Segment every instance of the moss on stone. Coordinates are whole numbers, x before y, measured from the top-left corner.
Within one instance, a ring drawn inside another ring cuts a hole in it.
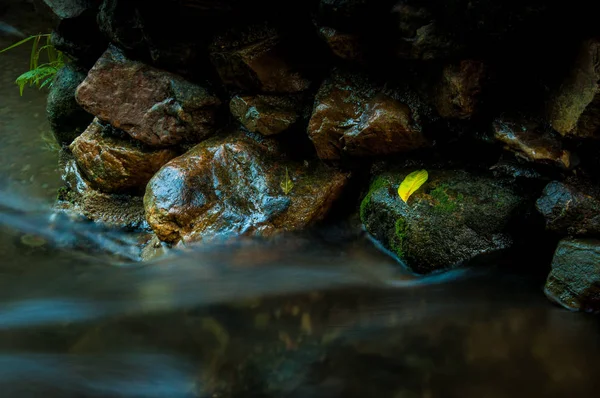
[[[448,213],[453,212],[457,209],[458,203],[464,199],[463,195],[459,193],[454,199],[449,195],[447,191],[448,187],[446,184],[442,184],[432,190],[430,194],[436,202],[434,209],[441,212]]]
[[[372,194],[379,189],[387,185],[392,184],[385,178],[380,176],[375,178],[371,184],[367,193],[362,201],[360,205],[360,210],[359,212],[362,224],[366,223],[366,213],[370,204]]]
[[[390,246],[397,256],[404,259],[405,253],[403,246],[405,239],[407,235],[407,224],[404,218],[398,218],[394,225],[394,235],[390,243]]]

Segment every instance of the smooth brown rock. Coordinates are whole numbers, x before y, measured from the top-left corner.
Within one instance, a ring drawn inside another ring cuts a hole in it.
[[[323,83],[316,97],[312,115],[308,127],[308,133],[320,158],[326,160],[339,160],[343,153],[356,156],[379,155],[409,151],[424,146],[426,141],[422,134],[420,108],[419,100],[415,96],[384,92],[382,87],[373,84],[361,76],[337,70],[333,72],[332,76]]]
[[[507,118],[498,118],[493,123],[494,136],[496,140],[504,144],[505,148],[513,152],[518,156],[528,161],[537,163],[555,165],[564,169],[570,169],[576,165],[574,156],[570,151],[562,149],[562,145],[560,141],[551,136],[549,132],[544,132],[536,122],[523,120],[523,121]]]
[[[358,35],[353,34],[340,32],[340,31],[330,27],[321,27],[319,30],[319,34],[327,44],[333,53],[334,54],[344,60],[362,60],[364,57],[365,48]]]
[[[189,82],[177,75],[157,69],[136,61],[128,60],[116,48],[110,47],[90,71],[87,77],[77,90],[76,99],[85,110],[101,119],[126,132],[132,137],[151,146],[168,146],[186,142],[196,143],[210,136],[215,130],[215,116],[220,100],[204,88]]]
[[[197,241],[221,237],[241,235],[252,236],[268,236],[284,231],[302,229],[323,218],[341,193],[348,175],[327,168],[320,164],[307,165],[301,163],[282,160],[282,154],[271,140],[263,139],[260,143],[254,138],[239,132],[225,137],[216,137],[199,144],[183,155],[170,161],[154,176],[148,185],[144,199],[147,221],[160,239],[167,242],[188,241]],[[281,186],[286,177],[286,168],[294,185],[289,194],[285,194]]]
[[[280,133],[288,129],[298,119],[298,104],[289,98],[278,96],[256,95],[258,96],[235,96],[230,102],[230,109],[233,116],[251,132],[258,132],[266,136]]]
[[[81,136],[76,139],[70,146],[77,165],[94,188],[107,193],[142,192],[150,179],[162,166],[177,155],[177,151],[170,149],[156,149],[145,147],[125,135],[126,138],[119,138],[113,135],[111,127],[104,126],[96,119]]]
[[[553,128],[564,136],[577,136],[575,137],[600,139],[600,88],[598,84],[600,80],[600,39],[589,39],[582,44],[578,57],[569,75],[549,102],[549,119]]]
[[[479,98],[482,91],[486,74],[485,66],[482,62],[474,60],[463,60],[456,64],[451,64],[444,67],[441,80],[438,84],[435,100],[435,104],[439,114],[445,118],[467,119],[476,113],[479,103]]]
[[[429,145],[424,137],[420,127],[413,119],[410,107],[384,94],[379,94],[368,103],[365,111],[362,115],[358,124],[343,135],[344,146],[343,150],[352,156],[362,156],[383,155],[410,151]]]
[[[210,49],[210,58],[223,82],[228,85],[236,86],[242,89],[275,93],[294,93],[306,90],[311,83],[295,71],[284,53],[278,33],[273,29],[262,26],[254,26],[242,32],[237,31],[228,33],[216,39]]]

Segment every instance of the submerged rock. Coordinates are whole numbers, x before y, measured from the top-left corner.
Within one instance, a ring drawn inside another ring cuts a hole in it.
[[[503,184],[500,180],[459,170],[429,170],[429,180],[409,198],[408,204],[400,199],[397,190],[406,175],[414,170],[382,173],[376,177],[361,204],[360,215],[366,230],[386,248],[392,252],[412,270],[418,273],[426,273],[453,268],[485,254],[492,254],[511,246],[512,241],[507,229],[526,201],[526,197],[517,192],[513,187]]]
[[[552,181],[544,188],[542,196],[536,201],[536,210],[544,217],[547,230],[563,235],[580,236],[600,236],[600,191],[597,187],[578,181],[567,182]]]
[[[100,119],[128,133],[131,137],[151,146],[170,146],[185,142],[197,143],[215,132],[216,113],[221,101],[205,88],[192,83],[177,75],[128,59],[115,48],[111,46],[90,71],[87,77],[77,90],[76,95],[77,100],[82,107]]]
[[[552,269],[545,284],[545,293],[548,298],[568,309],[590,312],[600,312],[600,240],[584,240],[568,239],[560,241],[555,253],[552,263]]]
[[[258,95],[256,96],[235,96],[230,102],[230,109],[233,116],[251,132],[258,132],[266,136],[280,133],[288,129],[291,125],[295,123],[298,117],[298,102],[287,97],[277,96]]]
[[[570,169],[576,166],[576,160],[573,154],[569,151],[563,149],[560,141],[552,136],[550,132],[545,132],[538,123],[531,121],[506,118],[498,118],[493,123],[494,136],[496,140],[504,144],[505,148],[513,152],[519,157],[529,161],[544,164],[554,165],[564,169]]]
[[[347,179],[347,175],[327,168],[319,164],[306,166],[300,163],[282,160],[282,154],[271,140],[259,141],[240,132],[224,137],[216,137],[199,144],[183,155],[170,161],[154,176],[148,185],[144,199],[147,221],[161,240],[169,242],[202,240],[233,235],[255,235],[268,236],[280,232],[304,228],[323,218],[340,195]],[[291,189],[287,192],[282,186],[287,180]]]
[[[277,30],[262,26],[252,26],[243,31],[232,31],[216,38],[210,49],[210,58],[224,84],[235,86],[242,89],[275,93],[294,93],[306,90],[311,82],[295,71],[286,56],[281,45],[281,39]]]
[[[563,135],[599,139],[600,135],[600,88],[598,84],[600,77],[600,39],[590,39],[583,43],[576,61],[569,76],[561,85],[559,90],[550,101],[549,108],[549,119],[554,129]]]
[[[457,63],[448,65],[444,67],[441,78],[437,86],[435,100],[435,104],[439,114],[445,118],[467,119],[474,115],[480,106],[480,98],[483,88],[486,75],[486,70],[485,66],[482,62],[474,60],[464,60]]]
[[[421,148],[429,144],[423,135],[421,121],[424,107],[413,93],[386,92],[380,87],[355,74],[335,71],[331,77],[323,83],[316,97],[312,116],[308,128],[308,133],[320,158],[326,160],[339,160],[343,153],[355,156],[383,155],[409,151]]]
[[[126,136],[120,138],[114,135],[111,127],[103,125],[96,119],[81,136],[76,139],[70,146],[72,152],[76,162],[88,181],[90,181],[94,188],[107,193],[125,193],[129,192],[142,193],[151,177],[166,163],[177,155],[177,151],[170,149],[159,149],[146,147]]]
[[[75,93],[78,86],[86,77],[86,73],[73,65],[67,64],[56,75],[48,96],[46,110],[48,119],[54,135],[59,144],[64,145],[68,145],[85,130],[92,120],[93,116],[86,112],[77,102],[75,98]]]

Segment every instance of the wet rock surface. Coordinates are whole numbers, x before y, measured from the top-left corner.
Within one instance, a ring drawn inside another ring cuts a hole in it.
[[[266,136],[277,134],[286,130],[295,123],[299,116],[300,106],[300,102],[289,97],[275,96],[259,95],[257,96],[235,96],[230,102],[230,110],[233,116],[250,131],[259,133]]]
[[[119,138],[110,126],[103,125],[96,119],[81,136],[76,139],[69,147],[79,168],[94,188],[106,193],[143,193],[148,182],[155,173],[166,163],[178,154],[174,149],[160,149],[145,147],[132,139],[123,132]]]
[[[160,239],[168,242],[193,241],[239,235],[254,235],[269,236],[279,232],[304,228],[322,219],[340,195],[347,179],[347,175],[316,164],[308,165],[284,160],[272,141],[259,142],[241,132],[225,137],[216,137],[199,144],[183,155],[167,163],[152,179],[148,185],[144,199],[147,221]],[[294,185],[286,194],[281,185],[287,181]]]
[[[415,94],[408,92],[384,92],[381,87],[369,81],[364,76],[337,70],[323,83],[316,97],[312,116],[308,128],[308,133],[315,146],[318,156],[325,160],[336,160],[341,158],[343,153],[356,156],[381,155],[410,151],[427,146],[427,141],[422,132],[421,119],[427,110]]]
[[[281,38],[277,30],[263,25],[255,25],[239,32],[232,31],[217,37],[209,49],[211,60],[221,79],[225,84],[237,87],[241,89],[267,92],[272,93],[294,93],[306,90],[310,86],[310,81],[303,77],[299,72],[295,71],[281,44]]]
[[[364,59],[366,50],[365,48],[365,44],[358,35],[349,33],[345,33],[330,27],[319,27],[319,36],[327,43],[333,54],[342,59],[347,60],[360,61]]]
[[[553,165],[565,169],[570,169],[577,165],[577,158],[568,150],[563,149],[561,141],[552,135],[551,131],[544,131],[543,127],[537,122],[524,119],[505,117],[501,117],[496,119],[493,123],[494,136],[497,141],[504,144],[505,148],[513,152],[521,158],[531,162]]]
[[[86,12],[97,10],[100,4],[100,0],[43,0],[54,13],[57,16],[62,19],[75,18]]]
[[[600,192],[598,187],[582,181],[574,180],[569,180],[564,182],[552,181],[544,188],[542,195],[536,202],[536,209],[545,218],[546,229],[561,235],[582,236],[600,236]]]
[[[94,117],[82,109],[75,99],[75,93],[78,86],[86,77],[86,72],[72,65],[65,65],[57,74],[49,93],[47,103],[46,112],[54,135],[59,144],[64,145],[68,145],[85,130]]]
[[[82,84],[77,89],[76,96],[78,103],[87,111],[102,120],[128,133],[132,137],[150,146],[168,146],[186,142],[198,142],[212,134],[215,129],[217,109],[222,102],[205,88],[194,84],[176,75],[127,59],[117,48],[111,47],[98,61]]]
[[[475,60],[464,60],[457,63],[448,65],[443,68],[442,76],[437,85],[435,100],[436,108],[441,117],[447,118],[467,119],[474,115],[480,108],[481,95],[484,88],[486,77],[486,68],[483,62]]]
[[[600,138],[600,89],[597,84],[600,79],[600,39],[589,39],[582,44],[577,58],[568,77],[562,83],[550,102],[549,107],[549,118],[554,129],[563,135],[596,139]]]
[[[552,269],[545,284],[545,292],[548,298],[568,309],[590,312],[600,312],[600,240],[565,239],[559,242],[552,263]]]
[[[400,199],[397,190],[404,177],[414,170],[401,170],[377,175],[361,204],[360,217],[367,231],[386,248],[400,258],[413,272],[424,273],[449,269],[475,259],[479,256],[497,253],[511,246],[512,242],[509,232],[511,223],[527,203],[527,197],[497,179],[478,175],[460,170],[430,170],[428,181],[408,199],[408,204]]]

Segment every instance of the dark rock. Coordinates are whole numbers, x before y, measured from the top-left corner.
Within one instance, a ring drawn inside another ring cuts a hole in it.
[[[600,240],[582,240],[568,239],[560,241],[555,253],[552,263],[552,269],[545,284],[545,293],[548,298],[568,309],[589,312],[600,312]]]
[[[484,255],[494,254],[513,245],[508,231],[512,221],[526,203],[526,198],[498,179],[482,176],[459,170],[429,170],[429,180],[410,197],[407,204],[400,199],[397,190],[406,175],[415,169],[405,169],[397,172],[386,172],[376,177],[361,204],[360,215],[366,230],[386,248],[392,252],[412,270],[418,273],[426,273],[453,268]]]
[[[582,45],[578,56],[567,79],[562,84],[549,103],[549,119],[554,129],[563,135],[585,138],[600,139],[600,88],[598,84],[600,77],[600,41],[596,39],[586,40]]]
[[[107,48],[108,42],[101,33],[96,22],[96,13],[86,13],[75,18],[65,19],[60,21],[51,34],[51,43],[56,49],[65,53],[76,63],[87,69],[91,68],[96,61]]]
[[[518,156],[529,161],[544,164],[554,165],[564,169],[570,169],[577,165],[577,161],[574,155],[569,151],[563,149],[560,141],[551,135],[551,132],[543,130],[539,123],[529,120],[522,120],[503,117],[496,119],[493,123],[494,137],[499,142],[505,145],[505,148],[513,152]]]
[[[177,152],[171,149],[153,149],[144,146],[125,135],[126,138],[119,138],[113,135],[110,127],[103,125],[96,119],[83,134],[78,137],[70,146],[72,153],[79,168],[94,188],[107,193],[143,193],[147,183],[162,166],[177,155]]]
[[[316,97],[312,116],[308,128],[308,133],[315,146],[318,156],[325,160],[339,160],[343,153],[356,156],[381,155],[410,151],[428,145],[422,131],[422,117],[427,113],[418,97],[409,91],[401,92],[386,91],[381,87],[356,74],[334,71],[331,77],[323,83]]]
[[[86,73],[73,65],[68,64],[57,73],[47,99],[47,116],[49,120],[51,128],[58,143],[62,145],[68,145],[78,136],[82,133],[94,117],[82,109],[75,99],[75,92],[78,86],[86,78]]]
[[[79,217],[83,216],[88,219],[115,228],[131,230],[145,230],[150,229],[144,217],[143,197],[138,196],[107,194],[94,190],[82,175],[70,151],[62,150],[59,157],[59,166],[62,171],[62,178],[66,184],[59,193],[56,208],[69,214]]]
[[[82,107],[99,118],[126,132],[133,138],[152,146],[168,146],[186,142],[196,143],[211,135],[215,131],[216,113],[221,101],[205,88],[194,84],[178,76],[126,58],[112,46],[90,71],[87,77],[77,90],[76,95],[77,100]]]
[[[486,67],[482,62],[474,60],[464,60],[457,63],[448,65],[444,67],[440,81],[438,84],[435,99],[435,104],[439,114],[445,118],[468,119],[475,114],[480,106],[480,99],[486,77]]]
[[[170,161],[154,176],[148,185],[144,200],[147,220],[159,238],[166,242],[196,241],[233,235],[254,235],[269,236],[279,232],[301,229],[311,225],[325,216],[335,200],[339,197],[348,176],[318,164],[309,164],[282,160],[282,154],[274,145],[274,141],[265,139],[260,142],[242,133],[234,133],[224,138],[216,137],[199,144],[183,155]],[[286,179],[286,170],[294,186],[286,195],[281,185]]]
[[[43,0],[60,19],[66,19],[75,18],[90,10],[97,10],[103,0]]]
[[[342,59],[358,61],[363,60],[365,56],[365,44],[358,35],[350,33],[345,33],[330,27],[321,27],[319,30],[319,34],[327,44],[333,53],[334,54]]]
[[[224,84],[247,90],[274,93],[296,93],[306,90],[311,82],[297,72],[286,56],[279,33],[274,29],[261,25],[259,26],[252,26],[244,30],[234,30],[217,37],[210,47],[210,58]]]
[[[111,42],[123,49],[132,50],[144,45],[145,42],[143,28],[143,22],[138,8],[139,2],[135,0],[128,1],[118,0],[104,0],[98,14],[98,24],[101,31]]]
[[[600,190],[596,187],[581,181],[572,181],[566,182],[552,181],[545,187],[542,196],[536,201],[536,207],[539,213],[544,217],[546,224],[546,229],[561,235],[580,236],[600,236]]]
[[[251,132],[258,132],[265,136],[277,134],[286,130],[295,123],[299,115],[297,111],[299,103],[288,97],[276,96],[259,95],[255,96],[235,96],[230,102],[230,109],[233,116]]]

